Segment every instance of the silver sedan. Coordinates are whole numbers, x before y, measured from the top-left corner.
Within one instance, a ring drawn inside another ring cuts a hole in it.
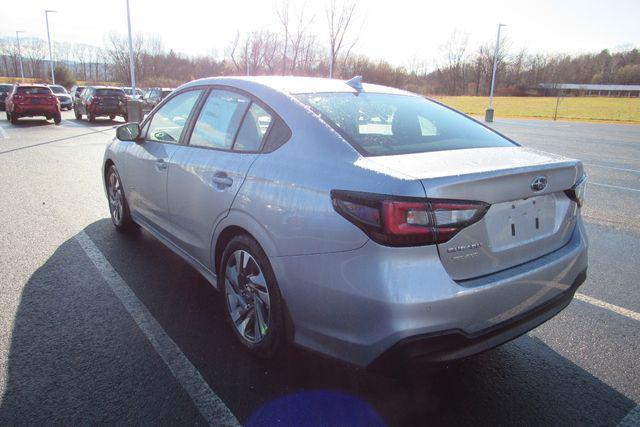
[[[144,228],[195,268],[224,295],[230,327],[247,350],[269,357],[288,342],[361,366],[382,367],[415,360],[440,361],[468,356],[508,341],[543,323],[567,306],[587,273],[587,241],[580,213],[586,180],[581,162],[525,148],[466,116],[417,94],[360,82],[298,77],[206,78],[183,85],[156,107],[143,122],[120,126],[104,157],[103,174],[113,225],[122,232]]]

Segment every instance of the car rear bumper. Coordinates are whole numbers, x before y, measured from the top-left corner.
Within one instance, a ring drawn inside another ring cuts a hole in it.
[[[450,278],[441,263],[436,248],[429,246],[414,248],[391,248],[378,245],[370,241],[358,250],[325,254],[270,258],[293,323],[295,344],[361,366],[378,366],[396,358],[418,357],[428,360],[446,360],[469,356],[515,338],[549,319],[567,305],[576,289],[583,282],[587,264],[587,241],[582,221],[578,220],[570,241],[560,249],[530,262],[480,278],[456,282]]]
[[[424,362],[440,362],[462,358],[485,351],[505,343],[518,337],[535,328],[553,317],[569,305],[578,287],[586,280],[588,270],[584,269],[576,278],[569,288],[539,306],[496,325],[472,334],[459,330],[442,331],[411,337],[401,340],[373,361],[368,367],[374,370],[385,370],[415,361]]]
[[[125,113],[124,109],[122,107],[118,106],[100,106],[98,107],[94,107],[89,111],[92,113],[97,116],[106,115],[124,115]]]
[[[14,105],[14,112],[21,115],[33,116],[48,115],[52,115],[60,112],[57,105]]]

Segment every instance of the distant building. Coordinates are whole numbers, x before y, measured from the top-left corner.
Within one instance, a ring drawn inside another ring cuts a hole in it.
[[[605,96],[628,97],[640,97],[640,85],[626,85],[604,84],[594,84],[546,83],[540,83],[537,88],[540,94],[547,96],[555,96],[559,94],[563,95],[586,96]]]

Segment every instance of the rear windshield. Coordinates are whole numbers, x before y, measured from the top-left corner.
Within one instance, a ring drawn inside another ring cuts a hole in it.
[[[0,92],[7,92],[11,90],[12,86],[13,85],[1,84],[0,87]]]
[[[124,91],[121,89],[96,89],[95,95],[100,96],[124,96]]]
[[[65,88],[61,86],[49,86],[49,88],[54,92],[52,93],[61,94],[65,94],[67,93]]]
[[[17,92],[19,94],[27,95],[42,94],[52,94],[51,90],[47,87],[18,87]]]
[[[515,144],[468,118],[439,104],[418,96],[391,94],[361,93],[317,93],[297,95],[297,98],[314,109],[364,155],[388,155],[487,147],[507,147]]]

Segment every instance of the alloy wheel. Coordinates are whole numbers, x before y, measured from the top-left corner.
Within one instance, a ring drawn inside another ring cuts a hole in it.
[[[246,340],[253,344],[258,343],[263,340],[269,329],[271,312],[269,290],[264,275],[255,259],[246,250],[237,250],[231,254],[227,260],[225,272],[225,290],[228,309],[232,320],[239,334]]]
[[[110,210],[112,218],[115,224],[119,225],[122,223],[124,211],[124,205],[122,187],[118,176],[114,169],[109,173],[108,182],[108,194]]]

